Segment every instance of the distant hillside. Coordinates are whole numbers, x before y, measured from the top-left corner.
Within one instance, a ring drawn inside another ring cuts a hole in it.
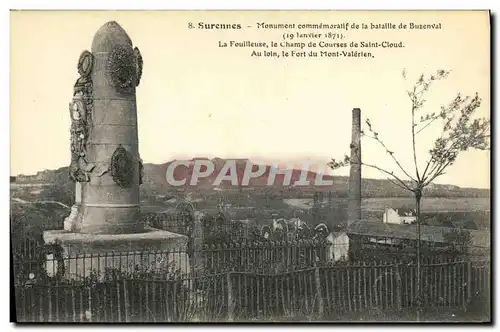
[[[166,182],[166,169],[173,161],[162,164],[144,164],[144,182],[141,188],[141,194],[149,196],[150,195],[164,194],[179,191],[189,192],[194,191],[214,191],[212,184],[226,160],[219,158],[212,159],[215,166],[215,170],[210,177],[201,178],[196,186],[173,187]],[[266,186],[271,166],[265,166],[266,170],[262,176],[251,179],[249,185],[245,190],[251,190],[257,193],[262,192],[276,190],[289,197],[308,195],[316,191],[331,191],[334,197],[346,197],[348,190],[348,176],[323,176],[323,180],[333,180],[334,186],[283,186],[284,175],[277,175],[272,188]],[[42,190],[52,191],[55,196],[59,192],[63,196],[73,192],[74,184],[68,179],[68,167],[63,167],[56,170],[47,170],[39,172],[35,175],[20,175],[11,180],[11,187],[21,188],[25,185],[47,184],[51,186]],[[386,180],[376,179],[362,179],[362,197],[407,197],[411,194]],[[426,189],[425,196],[430,197],[469,197],[474,198],[483,197],[490,197],[490,191],[486,189],[466,188],[461,188],[457,186],[432,184]],[[175,168],[174,178],[178,180],[186,178],[188,184],[194,167],[179,166]],[[236,166],[239,182],[241,182],[247,159],[237,159]],[[293,169],[291,184],[299,180],[301,171]],[[306,179],[312,183],[316,177],[316,172],[309,171]],[[230,181],[223,181],[219,187],[223,190],[231,187]],[[71,203],[71,198],[60,201]],[[255,172],[258,166],[254,166]]]

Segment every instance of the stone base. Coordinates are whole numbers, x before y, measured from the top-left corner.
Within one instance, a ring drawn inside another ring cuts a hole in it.
[[[43,235],[45,244],[58,243],[62,249],[62,257],[56,257],[52,254],[47,256],[47,271],[50,276],[58,273],[63,277],[73,279],[87,277],[93,272],[102,276],[106,268],[113,268],[128,272],[139,270],[144,271],[153,271],[161,273],[166,273],[172,270],[180,269],[180,273],[190,273],[190,261],[186,252],[187,240],[186,236],[162,230],[147,228],[145,232],[132,234],[93,234],[73,233],[62,230],[45,231]]]
[[[100,234],[134,234],[148,232],[143,223],[135,221],[140,218],[140,213],[138,207],[132,207],[125,209],[114,210],[114,208],[96,207],[90,207],[80,204],[74,204],[71,209],[70,215],[64,219],[64,231],[75,233]],[[128,219],[131,214],[133,219]]]

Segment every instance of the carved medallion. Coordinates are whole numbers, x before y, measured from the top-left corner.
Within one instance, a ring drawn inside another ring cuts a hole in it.
[[[143,63],[143,59],[139,49],[136,46],[134,49],[134,53],[136,57],[137,68],[136,85],[137,87],[140,83],[140,82],[142,75]]]
[[[128,151],[121,146],[119,146],[115,151],[112,156],[111,161],[111,175],[115,183],[122,187],[126,187],[130,186],[133,182],[134,171],[135,167],[134,163],[134,159]]]
[[[78,71],[78,73],[82,76],[87,77],[90,75],[93,65],[93,54],[88,51],[83,51],[81,55],[80,56],[77,67]]]
[[[137,60],[134,52],[131,47],[120,45],[116,45],[109,56],[107,70],[111,80],[111,83],[116,87],[123,89],[130,88],[136,84],[137,74]]]

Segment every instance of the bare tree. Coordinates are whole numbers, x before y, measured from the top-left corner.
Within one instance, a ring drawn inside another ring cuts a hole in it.
[[[417,298],[420,304],[421,275],[420,271],[421,221],[420,211],[421,201],[424,189],[441,175],[445,174],[445,170],[453,164],[461,152],[471,149],[490,150],[490,119],[485,118],[473,117],[474,113],[481,105],[481,100],[477,93],[472,97],[459,94],[446,106],[442,106],[439,112],[424,113],[423,110],[425,101],[424,97],[434,83],[447,78],[450,72],[443,70],[439,70],[428,76],[422,74],[413,86],[407,93],[411,104],[411,126],[413,165],[407,168],[403,167],[400,161],[392,150],[387,146],[368,118],[365,122],[367,130],[361,131],[362,137],[374,140],[388,154],[395,164],[395,168],[405,177],[396,175],[394,170],[386,169],[374,164],[361,162],[361,165],[378,170],[388,176],[388,180],[397,186],[412,193],[415,199],[417,226]],[[436,125],[440,123],[443,131],[435,140],[422,170],[419,166],[416,144],[420,134],[432,125]],[[351,161],[349,156],[345,155],[344,159],[339,161],[332,159],[328,166],[335,169],[349,165]],[[403,70],[403,78],[406,79],[406,72]]]

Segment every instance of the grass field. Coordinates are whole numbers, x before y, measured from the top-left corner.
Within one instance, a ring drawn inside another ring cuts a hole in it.
[[[490,211],[490,198],[439,198],[433,197],[425,198],[425,196],[422,200],[421,208],[423,212],[440,212],[459,212],[482,211]],[[387,208],[415,208],[415,200],[410,197],[388,197],[384,198],[366,198],[362,199],[362,209],[365,211],[383,211]],[[306,199],[288,199],[284,201],[290,206],[301,209],[310,209],[312,206],[312,199],[304,198]],[[344,198],[334,198],[332,202],[334,206],[340,206],[346,204],[347,200]]]
[[[224,192],[223,194],[209,195],[194,194],[192,198],[195,209],[199,211],[213,210],[223,201],[235,220],[250,219],[255,220],[259,224],[265,224],[277,216],[284,218],[298,217],[307,222],[326,222],[333,224],[346,220],[348,200],[344,197],[333,198],[331,205],[325,202],[318,212],[313,210],[312,198],[284,198],[280,194],[263,195],[235,192]],[[69,213],[68,209],[72,204],[73,191],[44,189],[40,194],[40,186],[11,185],[11,218],[18,219],[18,216],[24,216],[25,222],[31,226],[36,225],[44,229],[58,229],[62,227],[63,220]],[[446,215],[449,220],[472,220],[481,228],[489,228],[490,222],[490,198],[459,198],[423,197],[421,206],[423,214],[435,214]],[[380,197],[362,199],[362,219],[381,220],[385,208],[415,208],[415,200],[411,197]],[[177,206],[178,200],[156,199],[155,195],[142,197],[141,208],[143,213],[164,211]],[[67,206],[64,210],[60,203]]]
[[[490,198],[441,198],[431,197],[427,198],[423,197],[421,204],[421,208],[423,212],[458,212],[481,211],[490,211]],[[400,208],[404,207],[413,208],[415,207],[415,200],[410,197],[407,198],[403,197],[395,197],[393,198],[389,197],[387,198],[367,198],[362,200],[362,209],[368,211],[382,211],[386,208]]]

